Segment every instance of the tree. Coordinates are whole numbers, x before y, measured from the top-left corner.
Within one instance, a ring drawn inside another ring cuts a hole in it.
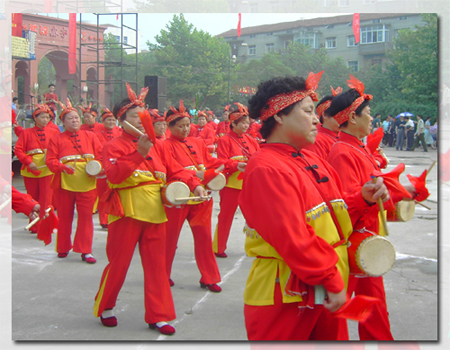
[[[155,75],[167,77],[167,96],[169,104],[178,105],[178,99],[186,100],[188,106],[198,92],[201,99],[198,105],[200,109],[209,106],[223,105],[226,100],[227,81],[227,73],[230,51],[229,47],[222,38],[213,37],[208,33],[198,30],[191,24],[187,22],[182,14],[174,16],[171,22],[166,26],[167,30],[161,30],[160,34],[155,37],[157,44],[146,42],[156,59]]]
[[[51,83],[56,83],[56,71],[53,65],[50,60],[46,57],[44,56],[40,61],[38,67],[38,79],[39,89],[38,93],[39,95],[43,95],[44,93],[48,92],[48,85]]]
[[[394,49],[389,52],[389,57],[398,68],[400,79],[399,87],[406,98],[412,101],[416,100],[437,105],[438,83],[438,47],[437,24],[437,14],[422,14],[421,16],[426,25],[422,26],[415,26],[415,30],[407,29],[399,31],[399,35],[394,41]]]

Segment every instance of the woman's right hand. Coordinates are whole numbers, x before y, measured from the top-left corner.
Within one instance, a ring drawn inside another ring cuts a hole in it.
[[[328,291],[327,292],[327,296],[324,301],[323,304],[325,308],[331,312],[334,312],[340,309],[345,303],[347,299],[346,294],[345,287],[341,292],[337,293],[332,293]]]
[[[140,154],[144,157],[148,157],[147,156],[150,150],[153,146],[153,144],[148,137],[147,133],[139,137],[137,144],[137,149]]]
[[[33,162],[29,164],[29,168],[33,171],[37,171],[38,169],[38,168],[34,162]]]

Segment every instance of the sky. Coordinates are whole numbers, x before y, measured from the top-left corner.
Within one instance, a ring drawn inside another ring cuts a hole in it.
[[[186,20],[199,30],[202,30],[213,35],[217,35],[226,31],[237,28],[238,20],[238,13],[218,13],[214,14],[208,13],[188,13],[184,15]],[[241,25],[242,28],[260,25],[295,21],[302,19],[337,16],[345,15],[345,13],[334,14],[326,13],[287,13],[283,14],[279,13],[243,13]],[[140,38],[139,45],[139,50],[147,50],[146,42],[155,43],[154,37],[159,34],[162,29],[166,29],[166,25],[170,22],[173,17],[174,13],[140,13],[138,16],[138,26]],[[116,21],[116,14],[101,16],[101,24],[106,24],[120,25],[120,19]],[[129,15],[124,15],[124,24],[134,28],[135,26],[135,16]],[[82,22],[88,22],[97,23],[96,16],[91,14],[82,14]],[[49,14],[51,16],[68,19],[68,14]]]

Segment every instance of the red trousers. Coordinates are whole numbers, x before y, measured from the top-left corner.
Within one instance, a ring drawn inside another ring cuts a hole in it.
[[[176,318],[172,296],[165,268],[165,224],[153,224],[126,217],[109,224],[106,251],[109,262],[103,272],[98,293],[95,298],[94,315],[99,317],[104,310],[114,308],[118,295],[125,280],[127,272],[137,244],[139,244],[139,249],[144,275],[145,323],[153,323],[172,320]]]
[[[236,210],[238,206],[238,199],[241,190],[227,187],[225,187],[219,192],[220,196],[220,212],[218,216],[218,223],[215,231],[213,243],[213,249],[215,253],[224,253],[227,247],[227,242],[230,232]]]
[[[353,275],[350,275],[348,285],[347,295],[351,297],[354,291],[356,295],[364,295],[379,298],[382,302],[380,306],[374,309],[371,316],[363,323],[359,323],[358,326],[359,336],[361,341],[365,341],[376,340],[381,341],[394,340],[390,330],[390,324],[387,309],[384,286],[382,277],[374,277],[358,278]]]
[[[53,192],[50,186],[52,175],[41,177],[42,178],[23,177],[25,187],[29,195],[40,204],[41,208],[44,210],[50,205],[52,204],[52,196]],[[39,222],[30,228],[31,232],[37,233]]]
[[[284,340],[288,341],[309,340],[349,340],[346,320],[333,317],[322,305],[315,305],[314,309],[298,309],[298,303],[282,303],[282,297],[280,287],[277,283],[275,287],[274,305],[257,306],[245,305],[244,309],[245,323],[247,332],[248,340],[252,341],[261,340]]]
[[[105,211],[105,207],[106,203],[102,201],[100,201],[100,199],[105,192],[106,192],[108,188],[107,179],[105,178],[99,178],[101,179],[97,179],[97,195],[99,199],[98,206],[99,217],[99,221],[101,225],[108,224],[108,215]]]
[[[92,252],[93,230],[92,210],[96,199],[96,189],[86,192],[74,192],[61,189],[58,192],[58,219],[59,217],[57,240],[57,253],[64,253],[68,252],[73,248],[73,252],[83,253],[87,254]],[[71,235],[75,204],[78,215],[77,226],[73,246],[72,245]]]
[[[186,205],[182,208],[166,207],[166,213],[168,220],[166,223],[166,262],[167,276],[170,277],[178,240],[184,222],[187,218],[193,234],[195,257],[198,268],[201,274],[200,282],[207,284],[214,284],[220,282],[221,278],[212,247],[211,228],[211,220],[213,201],[207,201],[197,205]]]

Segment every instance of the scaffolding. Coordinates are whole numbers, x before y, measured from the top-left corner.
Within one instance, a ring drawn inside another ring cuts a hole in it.
[[[106,46],[103,40],[101,43],[98,39],[96,43],[83,43],[82,38],[83,25],[82,16],[80,12],[80,19],[79,23],[80,27],[79,48],[79,72],[80,76],[79,85],[79,98],[82,102],[82,95],[85,91],[80,86],[94,85],[96,93],[95,98],[90,101],[99,106],[100,87],[104,85],[105,93],[114,93],[114,87],[119,84],[121,98],[125,97],[125,82],[129,83],[134,90],[137,91],[138,69],[138,13],[122,13],[118,14],[106,13],[96,13],[97,19],[97,38],[100,37],[100,19],[105,16],[116,16],[117,19],[120,19],[120,41],[117,47]],[[120,50],[120,60],[116,61],[110,61],[106,58],[101,62],[100,55],[101,50],[105,51],[106,49],[111,50]],[[92,65],[96,64],[96,72],[95,79],[91,79],[81,80],[81,73],[86,65]],[[82,61],[82,47],[89,49],[97,50],[97,61]],[[120,68],[120,74],[112,79],[100,79],[100,69],[103,68],[105,75],[108,68],[115,68]],[[124,27],[135,33],[136,38],[136,45],[132,45],[124,42]],[[128,54],[131,52],[135,54],[135,58],[134,62],[125,62],[124,55],[126,49]],[[129,72],[126,80],[124,76],[124,68],[134,68],[134,79],[130,79]],[[130,20],[135,23],[135,27],[124,24],[126,18],[129,25]],[[106,91],[106,85],[112,86],[112,91]]]

